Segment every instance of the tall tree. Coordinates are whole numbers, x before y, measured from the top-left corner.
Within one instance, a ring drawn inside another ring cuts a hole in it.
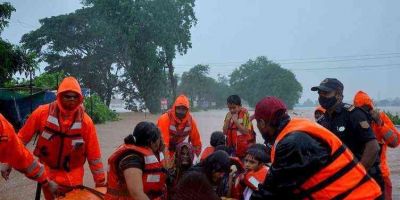
[[[4,29],[4,28],[8,26],[9,20],[11,16],[12,12],[16,11],[15,10],[15,9],[10,3],[6,2],[0,4],[0,34]]]
[[[159,101],[161,97],[167,91],[165,87],[167,78],[164,73],[164,68],[168,68],[168,78],[172,91],[171,96],[175,96],[176,81],[172,62],[175,57],[176,52],[183,54],[191,47],[190,38],[190,29],[196,22],[193,9],[194,5],[194,0],[140,0],[136,1],[126,0],[118,0],[114,1],[102,0],[87,0],[83,2],[88,6],[97,10],[101,13],[107,13],[102,17],[110,26],[109,30],[115,35],[117,35],[118,53],[121,57],[119,63],[124,69],[124,83],[121,87],[125,98],[128,102],[134,102],[132,98],[139,97],[139,100],[143,100],[146,107],[150,109],[150,112],[158,112],[160,109]],[[125,92],[133,92],[131,95]],[[147,94],[153,94],[151,97]]]
[[[77,10],[73,13],[40,20],[42,27],[24,36],[22,40],[24,46],[37,52],[43,60],[49,63],[47,70],[54,71],[62,69],[66,73],[77,76],[85,86],[93,88],[108,105],[114,90],[118,87],[123,93],[124,99],[131,103],[138,101],[143,103],[152,112],[158,112],[160,108],[159,101],[161,97],[166,95],[166,81],[169,80],[174,91],[177,84],[173,72],[172,61],[175,57],[176,52],[183,54],[191,47],[190,38],[190,29],[196,22],[193,9],[195,0],[117,0],[113,1],[105,0],[84,0],[84,8]],[[168,79],[164,72],[163,68],[168,68]],[[176,95],[173,91],[171,95]]]
[[[213,79],[209,77],[208,78],[209,70],[209,66],[207,65],[196,65],[187,72],[185,72],[182,74],[180,86],[179,90],[187,95],[192,99],[202,101],[202,100],[206,100],[209,95],[212,84]]]
[[[115,51],[114,37],[107,30],[107,24],[100,20],[99,13],[92,8],[83,8],[69,14],[46,18],[40,20],[41,26],[40,28],[23,36],[21,41],[24,47],[36,51],[40,58],[48,63],[46,70],[51,72],[63,70],[67,74],[77,77],[81,82],[83,86],[90,88],[99,95],[102,100],[109,106],[111,98],[118,83],[118,74],[120,67],[116,65],[118,57]]]
[[[11,80],[13,75],[17,72],[21,73],[33,71],[36,66],[35,55],[31,52],[29,52],[0,38],[0,86],[2,86],[7,82]],[[0,4],[0,34],[8,24],[12,13],[16,9],[9,3],[5,2],[5,3]]]
[[[196,65],[187,72],[182,73],[181,81],[177,90],[189,96],[192,100],[212,102],[216,102],[216,106],[220,108],[225,106],[226,102],[226,97],[231,94],[231,90],[228,84],[228,81],[226,77],[219,76],[218,81],[208,76],[209,74],[209,69],[210,69],[208,65]]]
[[[177,82],[174,76],[173,58],[174,60],[177,52],[181,55],[186,54],[188,49],[192,47],[190,29],[197,23],[197,19],[194,12],[195,0],[162,0],[157,5],[159,10],[163,9],[165,12],[170,13],[166,17],[164,13],[156,13],[158,14],[157,18],[162,19],[168,17],[162,21],[160,19],[158,23],[165,23],[167,26],[160,24],[163,28],[162,27],[160,34],[164,37],[160,37],[158,42],[162,48],[162,51],[165,64],[168,69],[168,76],[170,83],[172,93],[172,97],[176,98]]]
[[[230,82],[232,89],[240,95],[243,99],[247,100],[250,106],[255,106],[258,100],[265,96],[276,96],[285,101],[289,108],[292,108],[297,103],[301,96],[302,90],[301,84],[297,81],[295,76],[291,71],[284,69],[277,63],[270,61],[265,57],[261,56],[256,58],[255,60],[250,60],[244,64],[242,64],[239,68],[234,70],[230,76]]]

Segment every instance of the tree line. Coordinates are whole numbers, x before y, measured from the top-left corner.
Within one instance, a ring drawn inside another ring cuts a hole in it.
[[[203,65],[195,66],[180,77],[175,72],[173,61],[177,54],[184,55],[192,47],[190,29],[198,23],[194,12],[195,0],[117,0],[113,1],[103,0],[82,0],[83,7],[71,13],[38,20],[42,26],[22,36],[21,46],[13,45],[4,40],[0,40],[0,65],[4,67],[0,71],[0,86],[11,81],[15,73],[31,72],[38,68],[38,63],[46,63],[45,72],[50,74],[62,71],[66,75],[74,75],[85,88],[89,88],[99,96],[101,101],[109,106],[112,98],[116,93],[121,94],[128,107],[148,108],[151,113],[156,113],[160,111],[160,99],[167,98],[171,102],[178,93],[186,93],[191,99],[201,102],[215,102],[217,108],[224,106],[226,96],[233,93],[241,95],[250,105],[254,105],[258,99],[266,95],[275,95],[285,100],[288,105],[292,107],[297,102],[301,95],[302,88],[291,71],[281,68],[279,64],[271,61],[264,57],[259,57],[254,60],[250,60],[237,68],[229,77],[220,77],[216,79],[209,77],[209,66]],[[0,8],[0,32],[6,27],[11,14],[15,10],[10,3],[1,3]]]

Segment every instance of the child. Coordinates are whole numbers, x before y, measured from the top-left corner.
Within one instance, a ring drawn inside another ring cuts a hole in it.
[[[240,157],[238,158],[243,159],[247,149],[251,144],[254,140],[253,130],[248,111],[242,106],[241,102],[241,98],[237,95],[232,95],[227,98],[227,107],[230,109],[226,116],[224,121],[223,132],[227,137],[227,146],[231,148],[234,152],[233,156]]]
[[[206,147],[202,153],[200,159],[200,161],[202,161],[207,157],[212,154],[215,150],[215,146],[216,147],[220,145],[225,145],[226,141],[225,136],[221,131],[216,131],[211,134],[210,143],[211,146]]]
[[[234,188],[233,197],[235,198],[247,200],[252,196],[253,191],[258,190],[258,185],[264,182],[269,168],[266,165],[266,163],[270,162],[270,157],[268,153],[268,149],[265,145],[261,144],[254,144],[248,149],[244,158],[244,164],[246,171],[243,175],[236,179]]]

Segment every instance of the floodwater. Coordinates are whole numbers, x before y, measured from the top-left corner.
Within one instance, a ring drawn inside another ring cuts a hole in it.
[[[128,113],[121,113],[120,116],[121,120],[104,124],[96,125],[102,151],[104,165],[108,158],[116,147],[122,143],[124,137],[132,132],[133,128],[138,122],[146,120],[156,122],[158,116],[141,113],[126,112]],[[14,171],[13,170],[9,181],[0,180],[0,200],[7,200],[34,199],[35,194],[36,184],[22,175]],[[227,110],[212,110],[193,113],[193,115],[197,122],[203,143],[203,148],[209,144],[209,139],[212,132],[222,129],[223,121]],[[390,149],[388,159],[392,170],[393,192],[393,199],[400,199],[400,151],[398,147],[397,149]],[[311,118],[312,116],[312,108],[301,108],[290,112],[291,116]],[[94,183],[87,165],[85,163],[86,174],[85,172],[84,183],[86,186],[93,187]],[[262,143],[263,141],[260,135],[257,132],[257,142]],[[32,148],[31,144],[28,148]]]

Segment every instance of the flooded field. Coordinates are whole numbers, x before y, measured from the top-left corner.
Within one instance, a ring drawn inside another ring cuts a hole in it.
[[[126,113],[121,113],[120,116],[121,120],[115,122],[111,122],[104,124],[96,125],[103,155],[103,162],[106,163],[107,159],[115,148],[122,143],[125,136],[132,132],[134,126],[139,122],[144,120],[156,122],[158,116],[141,113],[135,113],[130,112]],[[11,175],[10,181],[5,182],[2,178],[0,181],[0,200],[7,200],[34,199],[36,184],[22,175],[14,171]],[[197,121],[203,141],[203,147],[208,146],[210,136],[213,131],[221,130],[226,112],[226,110],[213,110],[209,111],[197,112],[193,114],[194,117]],[[389,160],[392,171],[392,175],[394,199],[400,199],[400,149],[389,149]],[[312,109],[301,108],[290,112],[292,116],[311,118],[312,116]],[[92,187],[94,184],[88,167],[86,164],[86,173],[84,179],[85,185]],[[259,133],[257,136],[257,142],[262,143],[263,141]]]

